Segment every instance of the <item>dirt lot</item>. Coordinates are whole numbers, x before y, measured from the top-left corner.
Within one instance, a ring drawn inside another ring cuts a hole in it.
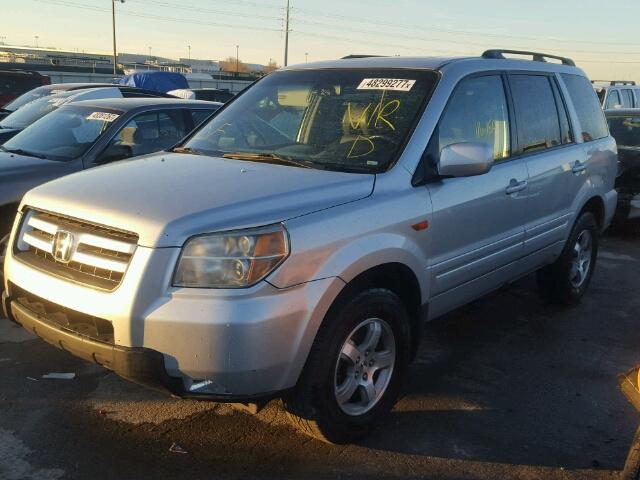
[[[611,233],[603,239],[596,275],[586,298],[578,308],[560,309],[542,304],[536,295],[533,278],[527,278],[427,326],[418,361],[412,366],[404,396],[387,422],[367,440],[352,446],[329,446],[304,437],[289,427],[276,401],[255,417],[222,405],[170,399],[125,382],[96,366],[85,363],[30,337],[5,319],[0,319],[0,479],[207,478],[442,478],[446,479],[545,478],[617,478],[640,418],[617,389],[616,375],[640,362],[640,301],[638,285],[640,278],[640,235]],[[48,372],[76,372],[74,380],[47,380],[40,378]],[[188,453],[171,453],[168,448],[175,442]]]

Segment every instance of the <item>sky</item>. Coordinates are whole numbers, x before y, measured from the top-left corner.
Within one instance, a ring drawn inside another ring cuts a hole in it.
[[[571,57],[593,78],[640,80],[640,0],[617,0],[610,5],[600,0],[320,0],[291,0],[289,64],[336,58],[350,54],[453,56],[476,55],[489,48],[512,48],[542,51]],[[149,54],[172,58],[187,58],[191,44],[191,58],[218,59],[235,56],[238,44],[240,59],[245,62],[266,64],[271,58],[282,65],[284,53],[284,17],[286,0],[124,0],[116,0],[116,20],[118,52]],[[0,0],[3,21],[0,25],[0,41],[12,45],[35,45],[81,51],[111,53],[112,46],[111,0]]]

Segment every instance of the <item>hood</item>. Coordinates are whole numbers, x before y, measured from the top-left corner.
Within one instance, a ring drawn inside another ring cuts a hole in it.
[[[12,203],[19,202],[25,192],[34,187],[52,179],[71,173],[75,170],[75,166],[69,163],[49,160],[14,154],[6,152],[0,152],[0,206]]]
[[[267,225],[360,199],[370,195],[374,185],[375,175],[334,172],[187,154],[163,153],[93,169],[49,183],[33,190],[26,195],[22,203],[139,234],[139,245],[151,247],[165,247],[180,246],[192,235],[224,230]]]

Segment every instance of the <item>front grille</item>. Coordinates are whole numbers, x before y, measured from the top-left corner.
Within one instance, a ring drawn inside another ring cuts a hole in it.
[[[61,306],[30,293],[14,284],[10,284],[10,290],[11,298],[37,316],[42,319],[60,328],[91,339],[113,345],[114,343],[114,331],[112,323],[106,320],[89,315],[84,314]]]
[[[16,245],[16,258],[36,268],[71,281],[97,288],[111,291],[119,286],[135,251],[138,239],[137,235],[54,214],[32,210],[25,212],[25,217]]]

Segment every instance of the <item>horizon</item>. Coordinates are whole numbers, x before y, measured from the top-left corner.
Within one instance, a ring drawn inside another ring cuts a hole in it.
[[[640,80],[640,53],[633,41],[640,5],[629,0],[618,0],[616,10],[603,7],[602,2],[567,0],[560,5],[550,0],[540,0],[533,8],[505,0],[487,0],[480,5],[470,0],[461,0],[438,6],[435,1],[398,0],[392,6],[383,0],[353,1],[347,4],[334,0],[326,0],[321,7],[311,0],[292,0],[291,5],[289,64],[325,60],[356,53],[411,56],[479,56],[485,49],[502,48],[538,51],[572,58],[590,77]],[[180,4],[175,0],[117,0],[115,5],[118,52],[176,59],[221,60],[236,55],[237,44],[241,62],[266,65],[271,59],[283,66],[285,1],[215,0],[188,0]],[[9,15],[0,32],[0,41],[7,46],[34,47],[112,55],[111,6],[107,0],[6,0],[10,4]],[[421,24],[416,18],[429,19]]]

